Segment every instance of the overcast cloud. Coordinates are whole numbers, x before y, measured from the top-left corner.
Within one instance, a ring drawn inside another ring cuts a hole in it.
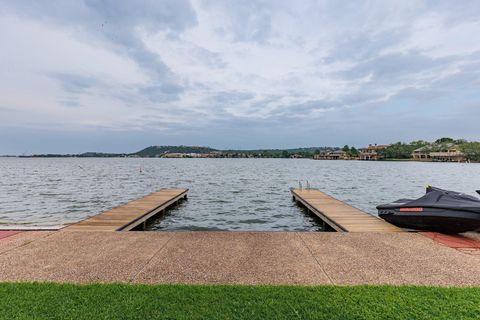
[[[480,140],[480,1],[262,1],[164,0],[160,1],[90,0],[0,1],[0,153],[79,152],[90,151],[131,152],[149,145],[177,144],[204,145],[220,148],[270,148],[379,143],[437,138],[443,136]]]

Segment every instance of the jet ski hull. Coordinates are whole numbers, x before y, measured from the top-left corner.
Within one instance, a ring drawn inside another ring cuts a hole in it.
[[[478,213],[448,209],[430,208],[382,208],[379,205],[378,212],[380,217],[390,223],[402,228],[433,231],[445,233],[460,233],[470,231],[480,231],[480,216]]]
[[[417,199],[401,199],[391,203],[377,206],[379,216],[385,220],[397,226],[404,228],[420,230],[427,230],[448,233],[460,233],[470,231],[480,231],[480,199],[476,197],[462,193],[440,189],[432,186],[427,186],[425,195]]]

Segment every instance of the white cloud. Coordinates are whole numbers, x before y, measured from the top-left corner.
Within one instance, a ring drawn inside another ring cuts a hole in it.
[[[405,92],[416,92],[408,98],[408,106],[452,113],[457,106],[448,102],[462,96],[479,78],[480,44],[474,36],[480,32],[480,15],[471,13],[480,8],[476,1],[452,4],[448,2],[394,1],[385,2],[289,1],[164,1],[145,1],[135,5],[128,1],[91,2],[87,1],[37,2],[24,1],[0,3],[0,40],[4,45],[0,53],[0,96],[0,125],[11,128],[56,128],[82,130],[101,128],[108,130],[139,130],[165,132],[196,128],[215,134],[215,124],[222,121],[230,123],[247,121],[252,127],[294,122],[316,131],[314,123],[335,124],[345,111],[352,115],[358,110],[371,116],[357,118],[358,122],[370,127],[383,109],[401,112],[405,107]],[[437,109],[427,96],[444,97],[443,106]],[[469,104],[480,102],[480,98],[470,94]]]

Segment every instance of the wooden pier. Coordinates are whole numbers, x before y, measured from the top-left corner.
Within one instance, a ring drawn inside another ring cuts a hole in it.
[[[127,231],[141,227],[145,227],[147,220],[161,213],[170,206],[187,197],[187,193],[188,189],[162,189],[158,191],[141,198],[104,212],[63,228],[62,231]]]
[[[316,215],[332,228],[336,231],[343,232],[401,232],[401,229],[381,219],[357,209],[316,189],[291,189],[294,201],[299,202]]]

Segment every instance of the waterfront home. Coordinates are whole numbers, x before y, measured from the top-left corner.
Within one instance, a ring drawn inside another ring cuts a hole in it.
[[[348,159],[348,156],[346,152],[342,150],[333,150],[335,151],[330,151],[320,152],[320,154],[314,156],[314,159],[319,160],[343,160]]]
[[[411,155],[414,160],[424,161],[430,159],[431,146],[425,146],[414,150]]]
[[[300,154],[292,154],[290,157],[290,158],[299,159],[304,157]]]
[[[465,154],[456,148],[449,148],[449,149],[436,152],[430,152],[430,157],[432,161],[451,162],[464,162],[467,160]]]
[[[166,153],[161,156],[164,158],[211,158],[215,157],[215,154],[211,153]]]
[[[379,160],[383,159],[383,155],[377,151],[387,148],[390,145],[376,145],[378,144],[372,145],[370,144],[367,148],[363,149],[361,149],[361,151],[359,155],[359,160]]]
[[[457,145],[451,144],[445,144],[441,145],[426,146],[417,149],[412,152],[412,159],[420,161],[427,161],[450,162],[464,162],[467,160],[465,154],[461,151]]]

